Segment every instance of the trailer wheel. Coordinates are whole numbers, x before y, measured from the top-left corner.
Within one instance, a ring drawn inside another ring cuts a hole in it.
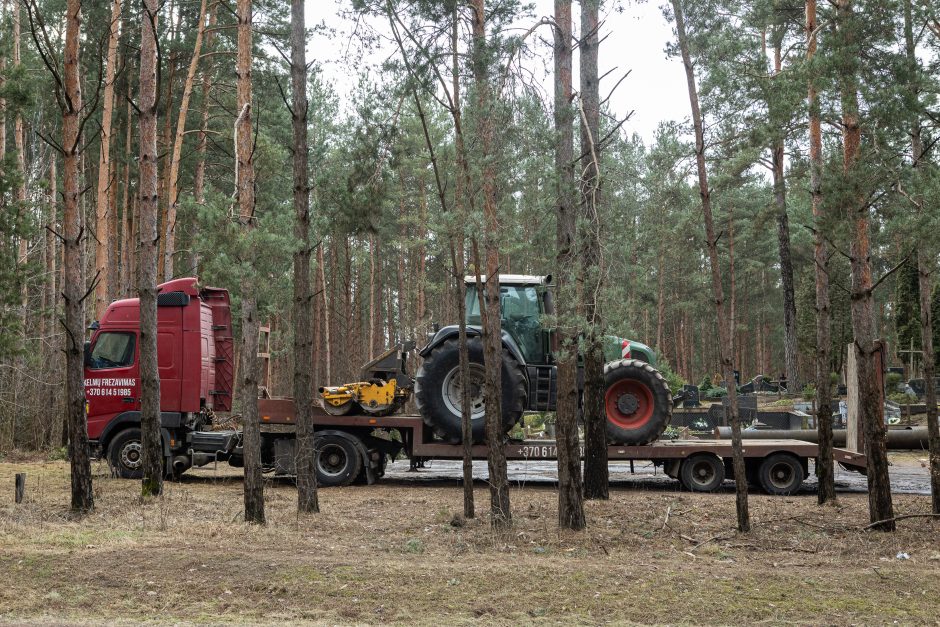
[[[660,373],[647,363],[633,359],[625,359],[607,363],[604,367],[605,385],[604,405],[607,417],[607,434],[610,441],[617,444],[636,445],[645,445],[659,438],[670,421],[672,412],[672,399],[668,386]]]
[[[805,477],[802,465],[799,459],[788,453],[776,453],[769,456],[761,463],[758,473],[759,482],[764,491],[772,495],[788,495],[797,491],[802,484]]]
[[[454,445],[462,441],[462,389],[465,384],[460,378],[459,341],[455,338],[443,342],[429,354],[418,371],[415,381],[415,398],[418,409],[426,425],[431,428],[438,437]],[[502,424],[504,432],[508,432],[521,418],[526,405],[527,395],[523,367],[503,348],[502,355]],[[485,428],[483,345],[481,337],[468,338],[468,349],[470,364],[470,384],[472,436],[475,444],[483,441]]]
[[[346,486],[353,482],[358,475],[362,467],[361,455],[354,444],[347,439],[337,435],[324,435],[316,439],[317,458],[316,469],[317,484],[324,487]]]
[[[139,428],[129,428],[117,434],[112,440],[108,449],[108,460],[111,467],[118,477],[125,479],[139,479],[143,478],[142,463],[142,436]]]
[[[689,457],[682,462],[680,472],[680,481],[685,488],[694,492],[711,492],[720,487],[725,478],[725,469],[723,461],[716,455],[709,453],[699,453]]]

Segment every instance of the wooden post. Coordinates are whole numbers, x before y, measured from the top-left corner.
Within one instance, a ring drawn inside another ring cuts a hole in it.
[[[26,473],[16,473],[15,478],[15,503],[19,504],[22,503],[25,495]]]

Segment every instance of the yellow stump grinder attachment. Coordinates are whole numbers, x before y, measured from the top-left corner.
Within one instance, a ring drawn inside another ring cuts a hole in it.
[[[407,352],[414,348],[414,342],[407,342],[395,346],[364,366],[361,371],[361,381],[335,386],[325,386],[318,389],[322,399],[322,406],[327,413],[338,416],[360,411],[371,415],[382,416],[396,413],[409,399],[413,390],[413,381],[406,373]]]

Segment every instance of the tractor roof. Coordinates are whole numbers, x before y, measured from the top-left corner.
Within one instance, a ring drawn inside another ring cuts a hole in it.
[[[500,274],[499,279],[500,285],[547,285],[551,283],[551,275],[542,276],[538,275],[501,274]],[[465,283],[473,285],[476,281],[476,275],[467,275],[465,278]],[[484,284],[487,279],[486,275],[481,275],[481,280]]]

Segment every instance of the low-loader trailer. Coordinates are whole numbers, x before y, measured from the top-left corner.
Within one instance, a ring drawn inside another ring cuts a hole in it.
[[[158,297],[158,364],[161,383],[161,431],[166,474],[178,476],[190,468],[223,462],[239,468],[243,464],[242,432],[235,428],[219,428],[220,414],[232,412],[234,356],[228,291],[199,285],[195,278],[173,280],[160,286]],[[126,478],[141,477],[139,345],[139,306],[136,298],[112,302],[85,347],[85,375],[89,438],[96,454],[107,459],[116,475]],[[317,407],[314,414],[317,480],[320,486],[345,486],[357,481],[372,483],[381,478],[388,462],[404,455],[415,461],[462,458],[462,445],[440,438],[421,416],[361,412],[337,415]],[[637,460],[650,460],[691,491],[715,491],[730,473],[731,447],[729,442],[709,440],[661,440],[641,445],[610,445],[607,456],[612,463]],[[744,452],[750,481],[772,494],[790,494],[799,488],[808,473],[808,461],[819,454],[815,444],[793,440],[744,440]],[[296,413],[291,398],[264,398],[258,400],[262,434],[261,457],[264,470],[279,476],[294,475]],[[364,367],[363,380],[406,383],[406,348],[399,345]],[[555,460],[555,443],[545,440],[516,441],[507,438],[504,447],[508,460]],[[865,456],[836,448],[835,459],[848,468],[865,471]],[[486,444],[473,445],[473,458],[486,459]]]

